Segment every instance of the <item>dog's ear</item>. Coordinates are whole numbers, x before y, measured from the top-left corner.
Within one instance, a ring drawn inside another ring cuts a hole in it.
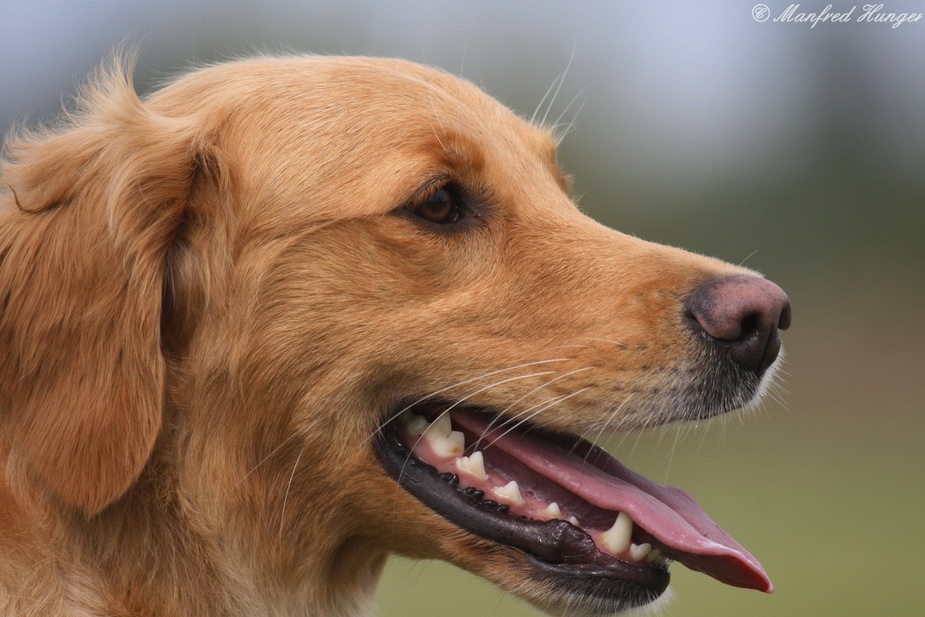
[[[9,439],[10,457],[59,498],[91,516],[121,496],[138,479],[152,451],[161,427],[165,392],[165,362],[162,352],[161,323],[165,262],[178,229],[188,220],[192,192],[223,173],[215,147],[191,117],[170,117],[154,113],[134,94],[129,71],[116,60],[85,88],[67,127],[21,136],[8,145],[2,170],[0,232],[0,423]]]

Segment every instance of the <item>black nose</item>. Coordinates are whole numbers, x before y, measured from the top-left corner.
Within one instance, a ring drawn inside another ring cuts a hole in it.
[[[707,334],[711,342],[742,368],[761,376],[778,356],[781,346],[778,330],[786,330],[791,324],[791,303],[785,292],[775,284],[758,276],[737,275],[708,281],[697,287],[688,300],[688,313],[698,328]]]

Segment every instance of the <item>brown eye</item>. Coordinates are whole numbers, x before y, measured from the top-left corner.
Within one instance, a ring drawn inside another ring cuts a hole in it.
[[[431,223],[442,225],[454,223],[458,221],[460,217],[460,209],[458,197],[454,191],[447,187],[444,187],[436,192],[423,202],[413,209],[413,213],[417,216]]]

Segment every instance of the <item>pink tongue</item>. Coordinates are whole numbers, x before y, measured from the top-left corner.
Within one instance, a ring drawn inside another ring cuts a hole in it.
[[[672,550],[670,556],[691,568],[702,572],[730,585],[772,592],[774,587],[759,562],[711,519],[689,494],[679,489],[654,482],[632,471],[598,447],[587,456],[581,457],[550,442],[494,428],[494,434],[489,434],[481,440],[512,456],[537,473],[551,480],[592,504],[611,511],[625,511],[642,528]],[[482,435],[493,429],[485,418],[466,413],[454,413],[453,420],[475,434]]]

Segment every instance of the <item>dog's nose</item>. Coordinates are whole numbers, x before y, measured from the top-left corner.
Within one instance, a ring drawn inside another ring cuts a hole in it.
[[[688,315],[693,318],[696,327],[707,334],[711,342],[742,368],[760,376],[776,359],[782,346],[778,330],[785,330],[790,326],[792,313],[790,300],[784,291],[775,284],[758,276],[737,275],[708,281],[695,289],[688,301]]]

